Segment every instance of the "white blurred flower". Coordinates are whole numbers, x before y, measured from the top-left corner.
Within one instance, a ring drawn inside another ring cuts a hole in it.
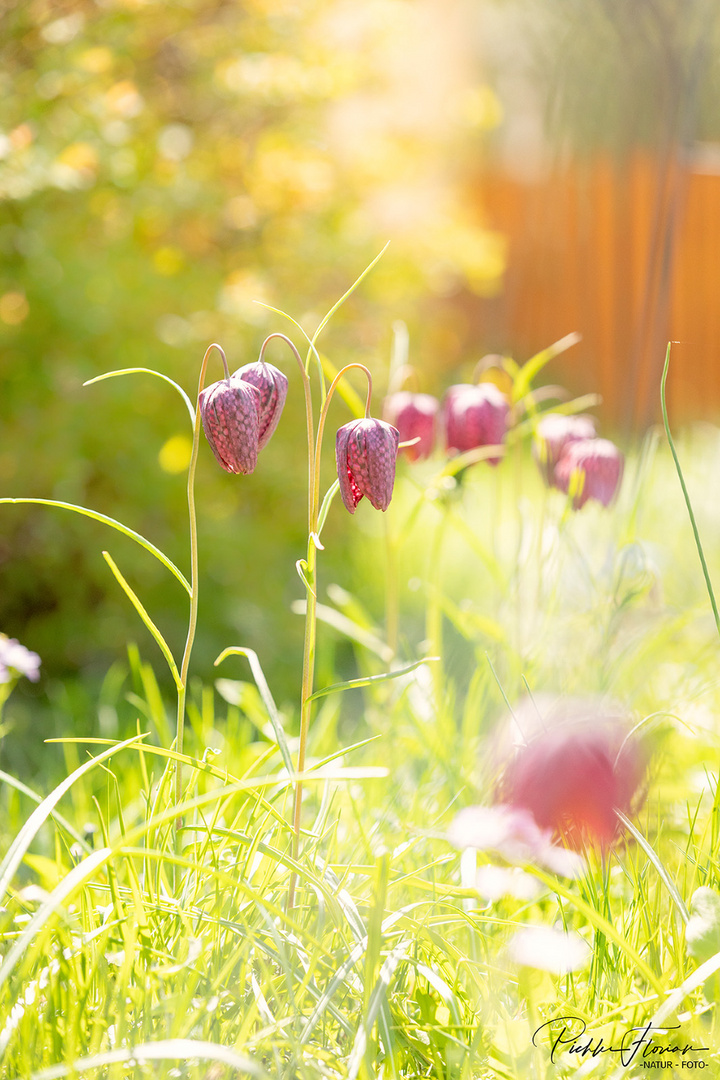
[[[533,863],[566,877],[575,878],[581,874],[584,866],[582,858],[576,853],[553,844],[551,831],[539,828],[531,812],[523,808],[501,804],[491,807],[476,806],[466,808],[457,815],[449,828],[448,839],[458,848],[471,848],[494,851],[511,863]]]
[[[509,942],[508,952],[512,960],[521,965],[538,969],[557,975],[565,975],[582,967],[589,960],[591,953],[590,945],[578,934],[546,926],[527,926],[517,932]]]
[[[486,900],[492,902],[508,896],[520,900],[529,901],[537,898],[542,889],[540,882],[534,877],[518,867],[509,868],[488,864],[478,868],[475,877],[474,886],[478,894]]]
[[[24,676],[33,681],[39,681],[39,668],[41,660],[38,654],[29,650],[14,639],[8,638],[5,634],[0,634],[0,683],[7,683],[20,676]]]

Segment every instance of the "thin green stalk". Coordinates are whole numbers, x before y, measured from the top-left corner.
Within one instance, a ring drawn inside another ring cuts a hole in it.
[[[690,520],[697,549],[701,564],[706,586],[710,600],[717,630],[720,636],[720,617],[708,568],[690,498],[670,430],[666,404],[666,384],[672,343],[668,342],[664,367],[661,382],[661,403],[663,420],[666,434],[678,475]]]
[[[224,351],[218,344],[212,343],[205,352],[201,366],[193,430],[193,438],[191,458],[188,470],[187,496],[190,531],[190,552],[191,572],[190,607],[188,631],[180,671],[180,685],[178,689],[175,748],[178,754],[183,754],[185,713],[189,665],[197,626],[198,600],[198,553],[197,520],[194,491],[196,470],[199,448],[199,435],[201,427],[200,406],[200,395],[203,389],[209,356],[213,348],[217,349],[221,355],[226,378],[229,378],[229,371]],[[175,779],[175,801],[178,805],[182,800],[182,763],[178,758]],[[175,827],[180,828],[183,822],[179,818]]]
[[[366,402],[366,416],[368,416],[372,389],[372,378],[368,369],[360,363],[351,363],[340,370],[333,380],[324,399],[319,417],[314,450],[310,447],[309,460],[312,464],[312,471],[309,475],[309,486],[308,545],[305,563],[306,607],[301,694],[301,717],[298,756],[298,773],[304,772],[307,742],[313,705],[312,695],[313,691],[317,628],[317,589],[316,572],[319,510],[320,506],[320,473],[322,440],[329,406],[338,383],[352,367],[364,371],[368,381],[368,390]],[[293,813],[293,858],[297,861],[299,850],[303,787],[299,779],[295,787]],[[292,910],[294,903],[296,876],[293,872],[290,881],[288,896],[288,911]],[[310,444],[312,418],[311,405],[308,409],[308,436]]]

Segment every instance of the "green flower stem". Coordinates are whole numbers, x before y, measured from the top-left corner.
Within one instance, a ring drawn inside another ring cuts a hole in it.
[[[309,488],[308,497],[308,541],[305,572],[306,580],[306,607],[301,694],[301,716],[297,772],[302,773],[305,767],[306,749],[311,717],[317,630],[317,584],[316,577],[318,522],[320,503],[320,480],[321,448],[328,408],[337,385],[347,372],[355,367],[365,372],[368,382],[365,416],[369,416],[372,387],[372,378],[369,370],[363,364],[351,363],[340,370],[332,381],[323,402],[320,414],[314,448],[312,444],[312,411],[310,402],[308,408]],[[298,781],[295,787],[293,813],[293,859],[298,860],[299,850],[303,787],[302,782]],[[293,910],[297,875],[293,872],[290,880],[288,896],[288,911]],[[306,384],[306,401],[309,402],[309,378]]]
[[[209,356],[213,349],[217,349],[221,356],[226,378],[230,378],[226,356],[221,346],[213,342],[207,349],[202,361],[198,387],[198,394],[195,412],[191,458],[188,470],[187,494],[190,532],[190,554],[191,568],[190,611],[187,637],[180,670],[180,684],[178,692],[175,749],[180,756],[183,752],[185,714],[189,665],[197,626],[198,602],[198,553],[197,520],[195,501],[195,478],[199,447],[199,434],[202,427],[200,413],[200,395],[203,389]],[[182,800],[182,762],[178,759],[176,767],[175,784],[175,801],[178,805]],[[183,822],[179,818],[175,825],[179,829]]]

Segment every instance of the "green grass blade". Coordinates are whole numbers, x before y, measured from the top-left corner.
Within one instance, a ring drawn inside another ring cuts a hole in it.
[[[176,382],[166,375],[153,369],[141,367],[132,367],[134,368],[121,369],[104,373],[84,382],[82,386],[88,386],[112,378],[132,374],[139,374],[144,373],[152,375],[166,382],[174,388],[181,396],[188,410],[193,428],[195,423],[195,415],[196,411],[188,395]]]
[[[178,1038],[117,1049],[79,1059],[71,1063],[52,1066],[31,1074],[30,1080],[60,1080],[64,1077],[115,1064],[132,1063],[139,1065],[154,1061],[176,1061],[181,1064],[188,1059],[219,1062],[230,1067],[238,1073],[258,1077],[262,1080],[269,1080],[268,1075],[257,1063],[225,1046],[199,1040]],[[136,1072],[135,1064],[131,1071]]]
[[[25,854],[34,838],[59,801],[80,777],[114,754],[141,741],[147,736],[143,734],[115,744],[97,756],[85,762],[74,771],[44,799],[23,825],[0,864],[0,903],[6,894],[10,883]]]
[[[230,655],[237,655],[245,657],[248,661],[255,682],[271,721],[283,762],[288,772],[293,772],[293,765],[280,715],[261,666],[258,656],[254,650],[243,647],[229,647],[222,652],[215,661],[215,667]]]
[[[573,332],[544,349],[528,360],[522,367],[513,385],[512,398],[513,404],[524,397],[531,388],[533,380],[546,364],[555,357],[581,341],[580,335]]]
[[[621,810],[616,810],[617,815],[624,827],[628,830],[645,853],[663,882],[677,909],[684,923],[688,923],[690,916],[688,910],[676,886],[670,877],[666,868],[645,836],[637,829],[629,818]]]
[[[333,500],[339,489],[339,480],[336,479],[325,494],[318,517],[317,531],[317,535],[320,536]]]
[[[0,782],[3,782],[14,788],[31,799],[37,805],[43,802],[43,798],[17,778],[1,770],[0,771]],[[87,843],[78,831],[61,815],[53,810],[50,815],[55,822],[59,825],[87,852],[91,850]]]
[[[177,566],[159,549],[144,537],[115,519],[101,513],[79,505],[59,501],[40,498],[14,498],[2,497],[0,503],[11,504],[33,504],[49,506],[70,510],[109,526],[132,539],[152,554],[177,578],[190,596],[192,587]]]
[[[308,697],[306,701],[313,701],[333,693],[376,684],[401,677],[415,670],[423,664],[439,660],[439,657],[427,657],[416,661],[411,664],[393,671],[371,676],[363,677],[331,685],[318,690]]]
[[[390,242],[388,242],[378,254],[353,283],[350,287],[331,308],[324,317],[320,323],[313,336],[311,344],[314,345],[323,330],[337,311],[355,291],[383,256],[388,247]]]
[[[720,636],[720,618],[712,584],[691,502],[682,470],[670,430],[666,402],[666,384],[672,343],[668,342],[664,367],[661,382],[661,402],[663,421],[666,434],[676,468],[690,519],[694,537],[718,633]]]
[[[179,671],[172,655],[170,648],[159,630],[152,620],[134,591],[124,577],[109,553],[104,551],[103,556],[117,581],[132,603],[146,627],[154,638],[165,658],[178,690],[182,689],[182,683]]]

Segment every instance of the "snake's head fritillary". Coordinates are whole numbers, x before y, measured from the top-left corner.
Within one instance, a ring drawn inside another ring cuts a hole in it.
[[[589,499],[595,499],[607,507],[613,501],[621,481],[624,465],[624,455],[609,439],[583,439],[566,445],[555,467],[555,485],[559,490],[573,494],[573,508],[579,510]]]
[[[596,436],[595,422],[592,417],[583,415],[572,415],[568,416],[557,413],[547,413],[538,423],[535,439],[533,443],[533,455],[547,484],[552,487],[556,486],[555,481],[555,468],[566,447],[571,443],[584,439],[592,439]]]
[[[255,387],[260,392],[257,398],[258,418],[258,450],[262,449],[270,439],[276,428],[280,419],[288,391],[288,379],[281,370],[264,361],[258,361],[239,368],[232,377],[238,378]]]
[[[445,397],[444,410],[447,450],[461,453],[478,447],[500,445],[504,442],[508,423],[509,405],[506,397],[499,388],[492,383],[487,382],[478,385],[460,384],[449,388]],[[487,459],[490,464],[496,465],[502,459],[498,456]]]
[[[392,497],[399,440],[399,431],[388,423],[372,418],[367,418],[350,422],[339,429],[336,438],[336,461],[341,496],[348,511],[353,514],[362,497],[366,496],[375,509],[386,511]]]
[[[251,474],[256,467],[259,444],[259,423],[258,408],[260,392],[250,384],[234,375],[229,378],[212,384],[201,392],[199,400],[201,418],[206,437],[220,465],[229,473]]]
[[[429,394],[400,391],[387,397],[384,402],[383,413],[385,420],[395,426],[399,432],[400,442],[407,442],[418,439],[414,445],[404,448],[404,452],[411,461],[427,458],[431,454],[434,447],[436,430],[436,418],[439,407],[438,400]]]

